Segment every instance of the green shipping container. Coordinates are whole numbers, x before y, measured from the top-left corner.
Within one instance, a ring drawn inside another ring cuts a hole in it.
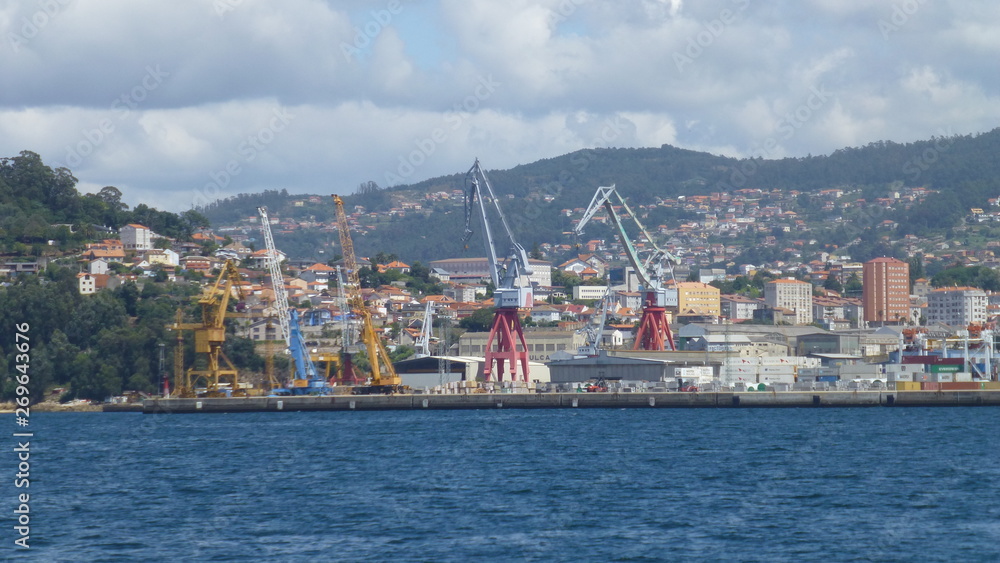
[[[930,373],[956,373],[962,371],[962,366],[955,364],[932,364],[930,367]]]

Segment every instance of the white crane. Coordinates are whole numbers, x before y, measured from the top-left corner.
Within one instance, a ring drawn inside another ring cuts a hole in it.
[[[495,362],[497,378],[502,381],[506,362],[511,380],[518,380],[518,366],[521,366],[521,380],[528,382],[528,359],[527,346],[518,315],[518,309],[533,305],[531,287],[519,287],[520,276],[532,274],[526,250],[515,239],[490,184],[488,177],[477,159],[466,175],[467,190],[465,200],[465,242],[472,234],[471,221],[477,199],[491,278],[495,288],[493,295],[496,310],[485,348],[484,379],[490,382]],[[487,199],[492,205],[510,242],[510,246],[506,260],[501,261],[498,256],[487,213]],[[495,340],[497,349],[492,349]]]
[[[262,230],[268,255],[266,261],[272,282],[282,339],[286,342],[286,346],[290,346],[290,336],[289,305],[280,268],[279,255],[275,246],[271,230],[269,217],[265,207],[257,207],[262,223]]]
[[[429,300],[426,304],[420,333],[415,343],[418,350],[414,356],[418,358],[425,357],[431,356],[430,345],[430,341],[432,337],[432,331],[434,302]]]
[[[339,265],[335,267],[338,283],[338,290],[336,300],[337,306],[341,315],[341,327],[342,347],[344,351],[351,352],[349,348],[353,346],[356,341],[354,334],[353,327],[350,321],[351,310],[347,294],[347,290],[341,267]]]
[[[673,338],[666,320],[667,291],[665,287],[664,262],[669,270],[671,281],[673,277],[673,265],[679,263],[679,259],[665,250],[658,247],[635,213],[616,190],[615,185],[598,188],[589,206],[575,228],[575,232],[578,236],[589,221],[603,206],[616,229],[616,233],[625,249],[628,260],[643,286],[643,314],[635,341],[634,349],[653,350],[664,350],[667,344],[675,350]],[[652,251],[645,260],[640,260],[638,253],[627,233],[614,205],[619,205],[628,213],[652,248]]]
[[[596,323],[594,317],[583,327],[576,332],[584,334],[586,341],[584,345],[578,347],[577,354],[589,356],[597,356],[600,349],[601,338],[608,315],[608,310],[612,305],[612,296],[610,282],[609,282],[604,296],[600,304],[600,313],[596,318]]]

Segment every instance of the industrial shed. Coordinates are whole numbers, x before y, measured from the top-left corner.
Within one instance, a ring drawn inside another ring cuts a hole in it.
[[[607,356],[603,351],[599,356],[550,362],[548,366],[552,383],[580,383],[601,378],[612,380],[645,381],[660,381],[669,379],[673,376],[674,366],[663,361],[615,356]]]
[[[420,358],[412,358],[394,363],[397,374],[401,377],[402,383],[413,388],[428,388],[459,381],[483,381],[483,367],[485,359],[481,357],[455,356],[429,356]],[[549,382],[549,369],[545,364],[529,361],[529,380],[544,383]],[[503,379],[509,381],[509,375],[505,373]]]

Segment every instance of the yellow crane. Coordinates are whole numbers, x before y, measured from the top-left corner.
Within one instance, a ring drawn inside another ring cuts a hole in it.
[[[342,199],[337,195],[332,195],[335,203],[338,227],[344,262],[347,270],[347,279],[345,283],[349,305],[353,313],[362,319],[362,335],[371,367],[371,385],[355,387],[355,394],[375,394],[400,392],[406,390],[401,385],[401,379],[395,371],[386,349],[376,333],[370,312],[364,303],[361,291],[356,258]]]
[[[194,396],[194,390],[203,380],[208,394],[218,394],[221,381],[226,379],[234,392],[238,389],[238,375],[235,367],[222,350],[225,339],[225,327],[224,322],[227,316],[231,317],[244,316],[238,313],[227,313],[229,302],[234,293],[241,302],[244,298],[241,286],[241,279],[235,265],[227,259],[214,284],[207,289],[198,300],[202,310],[202,318],[200,323],[183,323],[181,310],[177,311],[175,322],[167,327],[177,332],[177,347],[175,351],[175,385],[180,396]],[[195,334],[195,353],[204,355],[206,359],[206,369],[191,368],[182,372],[183,344],[182,330],[193,330]],[[224,362],[225,367],[221,366],[220,359]]]

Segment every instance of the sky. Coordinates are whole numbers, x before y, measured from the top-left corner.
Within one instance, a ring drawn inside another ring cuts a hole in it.
[[[773,158],[824,154],[881,140],[903,142],[988,131],[1000,125],[1000,3],[988,0],[381,0],[283,0],[173,0],[164,3],[127,0],[0,0],[0,158],[26,150],[39,153],[47,164],[71,169],[83,194],[111,184],[122,190],[124,202],[180,212],[220,198],[272,189],[314,194],[351,193],[364,181],[386,187],[467,171],[476,157],[489,169],[504,169],[585,148],[674,146],[728,156]]]

